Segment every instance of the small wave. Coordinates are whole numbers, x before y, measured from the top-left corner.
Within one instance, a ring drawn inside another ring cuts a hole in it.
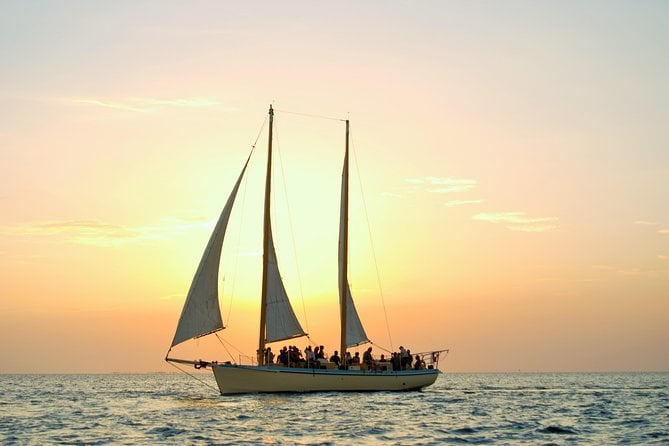
[[[465,438],[457,437],[451,437],[447,438],[447,440],[448,443],[459,443],[466,444],[471,442]]]
[[[575,429],[571,428],[551,425],[539,430],[539,432],[553,434],[569,435],[573,435],[578,433]]]
[[[147,432],[150,434],[155,434],[160,436],[164,438],[170,437],[182,434],[186,432],[184,429],[180,429],[167,426],[163,427],[157,427]]]
[[[458,434],[473,434],[477,432],[477,429],[476,429],[469,427],[463,427],[465,428],[461,428],[453,430],[452,432]]]
[[[628,425],[632,425],[647,424],[650,422],[646,419],[636,418],[632,419],[628,419],[623,421],[623,424]]]
[[[650,432],[646,434],[643,436],[647,438],[658,439],[665,439],[669,438],[669,433],[665,432]]]
[[[477,416],[479,417],[484,416],[488,416],[488,412],[482,409],[478,408],[474,408],[471,413],[473,416]]]

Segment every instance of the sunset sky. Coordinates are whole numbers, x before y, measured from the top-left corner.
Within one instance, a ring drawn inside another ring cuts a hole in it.
[[[211,231],[263,123],[270,103],[276,108],[274,231],[281,271],[298,317],[315,342],[337,349],[337,234],[344,123],[286,112],[350,119],[355,160],[351,188],[351,286],[361,318],[376,345],[417,351],[451,348],[441,367],[447,371],[669,371],[669,54],[668,1],[530,1],[308,2],[102,2],[1,2],[0,12],[0,373],[147,372],[174,370],[164,362],[188,288]],[[262,183],[267,139],[265,127],[243,185],[224,248],[221,276],[224,340],[250,356],[257,346]],[[220,345],[203,340],[174,353],[189,359],[230,359]]]

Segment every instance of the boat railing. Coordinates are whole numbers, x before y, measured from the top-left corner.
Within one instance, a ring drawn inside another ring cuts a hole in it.
[[[439,359],[449,353],[448,349],[444,350],[437,350],[417,353],[423,362],[424,369],[439,369]],[[249,355],[245,355],[239,354],[237,365],[254,366],[258,365],[257,358]],[[392,366],[390,362],[381,362],[375,361],[376,366],[373,368],[376,370],[391,370]],[[288,367],[309,368],[308,363],[298,363],[296,364],[289,364]],[[335,368],[321,364],[321,367],[316,368]],[[365,370],[368,368],[364,365],[362,365],[361,369]],[[278,363],[272,363],[271,365],[282,366]]]
[[[446,349],[444,350],[430,351],[426,352],[422,352],[418,353],[418,357],[419,356],[423,362],[426,368],[431,369],[431,368],[438,369],[439,361],[441,355],[443,354],[444,356],[448,354],[450,350]]]
[[[252,356],[246,355],[241,355],[240,353],[238,360],[238,364],[241,365],[249,365],[253,366],[257,365],[257,359]]]

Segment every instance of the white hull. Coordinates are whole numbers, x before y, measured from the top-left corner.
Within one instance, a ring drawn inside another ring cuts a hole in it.
[[[434,383],[439,373],[438,369],[418,370],[410,370],[398,372],[388,371],[379,372],[371,371],[362,371],[288,368],[272,366],[243,366],[218,364],[211,366],[220,391],[222,395],[242,393],[277,392],[357,391],[394,391],[417,390],[430,385]]]

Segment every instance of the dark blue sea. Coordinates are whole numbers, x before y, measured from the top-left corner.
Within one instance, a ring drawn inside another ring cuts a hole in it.
[[[220,396],[215,389],[212,375],[201,375],[204,383],[180,374],[124,375],[0,375],[0,445],[85,444],[378,444],[428,445],[433,444],[555,444],[669,444],[669,373],[568,373],[456,374],[444,373],[434,385],[419,392],[395,393],[336,393]]]

